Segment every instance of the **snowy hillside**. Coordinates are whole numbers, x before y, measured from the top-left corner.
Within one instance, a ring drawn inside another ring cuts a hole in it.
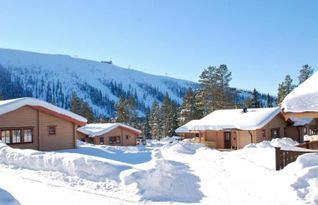
[[[119,96],[133,96],[137,101],[137,107],[142,112],[156,100],[160,102],[165,94],[167,92],[172,99],[180,103],[185,91],[188,87],[194,87],[195,83],[183,80],[174,79],[168,77],[151,75],[135,70],[122,68],[105,62],[103,63],[95,61],[80,59],[64,55],[53,55],[6,49],[0,49],[0,71],[10,75],[11,84],[20,85],[24,91],[20,94],[29,95],[49,101],[62,107],[68,107],[67,104],[72,91],[76,91],[79,96],[89,102],[96,114],[109,115],[113,114],[113,104],[117,101]]]

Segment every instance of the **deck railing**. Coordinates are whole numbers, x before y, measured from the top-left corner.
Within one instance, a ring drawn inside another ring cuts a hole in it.
[[[280,170],[282,169],[290,163],[296,161],[297,157],[303,154],[310,153],[318,153],[318,141],[313,141],[311,142],[307,142],[300,144],[295,147],[295,149],[289,149],[276,147],[275,150],[276,166],[276,170]]]

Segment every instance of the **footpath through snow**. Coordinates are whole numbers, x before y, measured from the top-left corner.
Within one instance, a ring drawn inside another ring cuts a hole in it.
[[[84,143],[78,144],[78,149],[63,150],[58,152],[40,152],[32,150],[25,150],[13,149],[0,142],[0,205],[2,197],[11,196],[13,203],[30,204],[34,205],[39,204],[88,204],[186,204],[267,204],[318,204],[318,154],[303,155],[283,170],[278,172],[274,170],[274,146],[294,146],[295,142],[286,138],[256,144],[252,144],[241,150],[228,152],[222,152],[207,148],[199,144],[193,144],[186,141],[177,141],[167,138],[161,141],[149,141],[146,147],[119,147],[92,145]]]

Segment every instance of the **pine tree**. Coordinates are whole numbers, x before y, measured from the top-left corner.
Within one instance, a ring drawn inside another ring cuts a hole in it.
[[[82,113],[81,112],[81,101],[79,97],[77,96],[76,92],[72,92],[72,93],[70,101],[70,110],[75,113],[78,114]]]
[[[304,65],[303,65],[301,70],[299,72],[298,81],[299,79],[299,84],[303,83],[306,80],[311,76],[313,75],[314,71],[308,64]]]
[[[91,108],[90,108],[89,104],[81,99],[77,96],[76,92],[72,92],[72,95],[70,101],[70,110],[75,113],[84,117],[87,118],[88,122],[93,122],[95,118]]]
[[[226,65],[223,64],[218,67],[211,66],[206,69],[204,69],[200,76],[199,83],[198,95],[196,97],[196,101],[202,103],[199,109],[202,109],[203,115],[205,115],[215,110],[219,109],[223,109],[229,106],[232,106],[232,99],[233,95],[229,86],[229,82],[231,81],[231,73],[228,69]]]
[[[187,89],[186,93],[183,98],[183,101],[180,112],[180,116],[178,120],[180,126],[181,126],[190,121],[194,119],[195,119],[197,111],[196,106],[195,99],[195,95],[191,87]]]
[[[158,101],[154,101],[151,108],[150,112],[150,116],[149,123],[151,130],[151,135],[153,139],[160,139],[161,137],[161,118],[162,120],[159,104],[156,102]]]
[[[273,107],[272,102],[271,96],[268,94],[266,96],[266,107],[269,108]]]
[[[289,76],[291,75],[286,75],[284,81],[280,84],[279,85],[277,97],[277,104],[280,104],[287,95],[296,87],[293,83],[293,81],[291,77]]]
[[[149,139],[151,138],[151,134],[150,119],[150,110],[147,110],[146,115],[143,126],[143,132],[142,132],[145,139]]]
[[[81,115],[87,119],[88,121],[88,123],[90,123],[94,121],[94,115],[88,103],[83,101],[81,104]]]
[[[261,107],[261,103],[259,99],[259,95],[260,95],[256,89],[254,88],[253,92],[252,93],[251,107],[254,108],[259,108]]]

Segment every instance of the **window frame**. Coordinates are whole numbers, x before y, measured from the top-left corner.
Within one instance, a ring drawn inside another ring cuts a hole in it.
[[[49,125],[48,128],[48,135],[51,136],[56,136],[56,127],[58,126],[54,125]],[[54,132],[51,132],[51,129],[54,129]]]
[[[264,129],[262,129],[261,133],[262,131],[262,138],[266,138],[266,130]]]
[[[109,145],[120,145],[121,143],[121,137],[119,136],[109,136],[108,140],[109,138]],[[117,140],[113,141],[115,140],[111,140],[111,138],[115,138]]]
[[[11,132],[11,144],[21,144],[22,142],[22,129],[12,129]],[[19,133],[19,136],[15,134]],[[19,142],[18,140],[19,138]]]
[[[1,127],[0,130],[0,140],[2,140],[2,132],[4,131],[9,132],[9,141],[11,142],[7,143],[2,141],[4,143],[8,145],[28,144],[33,144],[34,140],[34,127]],[[20,142],[13,142],[13,130],[20,130]],[[31,130],[31,141],[29,142],[25,142],[24,139],[24,130]]]
[[[281,138],[280,133],[280,128],[278,127],[276,128],[272,128],[271,131],[271,137],[272,139]],[[273,131],[277,131],[277,134],[278,136],[274,138],[273,135]]]
[[[104,145],[105,144],[104,140],[105,142],[104,137],[100,137],[99,139],[99,143],[100,145]]]

